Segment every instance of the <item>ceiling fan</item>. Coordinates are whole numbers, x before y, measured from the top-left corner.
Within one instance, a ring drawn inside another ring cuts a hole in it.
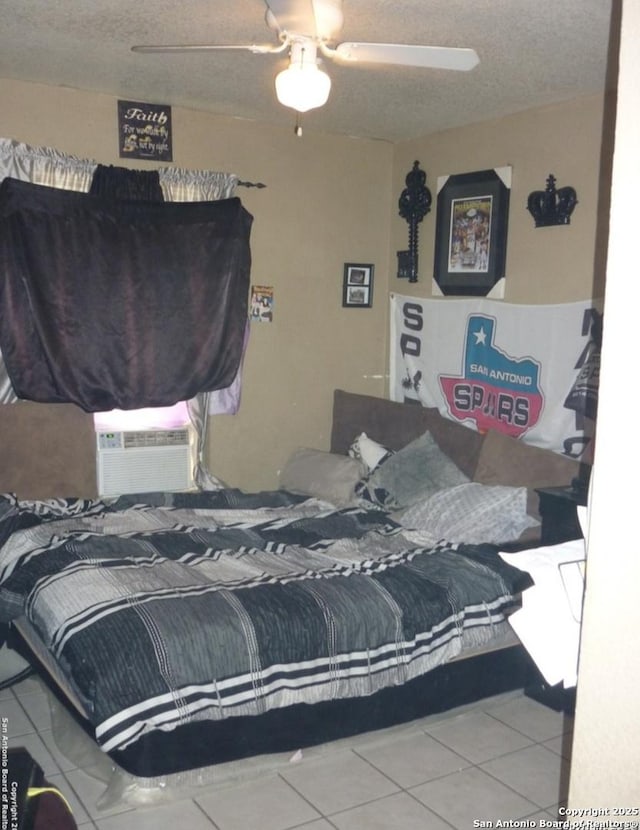
[[[276,76],[276,95],[280,103],[299,112],[304,112],[324,105],[328,99],[331,83],[330,76],[319,67],[318,54],[346,65],[357,63],[385,64],[464,71],[472,70],[480,61],[474,49],[405,44],[346,42],[331,46],[343,24],[342,0],[266,0],[266,24],[277,34],[279,44],[257,44],[223,45],[213,44],[137,45],[132,47],[133,52],[152,53],[201,52],[225,50],[243,50],[258,54],[278,54],[289,50],[290,62],[288,67]]]

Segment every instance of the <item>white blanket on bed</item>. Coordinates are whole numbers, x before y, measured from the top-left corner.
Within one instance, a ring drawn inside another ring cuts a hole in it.
[[[529,652],[548,683],[552,686],[562,682],[565,687],[576,686],[581,623],[581,614],[584,584],[585,542],[583,538],[556,545],[517,552],[500,554],[504,561],[530,573],[535,584],[523,592],[522,607],[509,617],[509,621],[523,644]]]

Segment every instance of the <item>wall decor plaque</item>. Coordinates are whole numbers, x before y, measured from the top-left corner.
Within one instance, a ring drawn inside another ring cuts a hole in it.
[[[167,105],[146,103],[118,100],[119,157],[124,158],[131,158],[161,161],[172,161],[172,146],[171,107]]]

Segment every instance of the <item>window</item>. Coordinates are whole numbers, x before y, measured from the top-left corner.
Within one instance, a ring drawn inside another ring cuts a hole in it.
[[[186,401],[182,401],[168,407],[157,407],[129,410],[114,409],[109,411],[94,413],[94,426],[96,431],[114,431],[164,429],[172,429],[188,425],[190,420]]]

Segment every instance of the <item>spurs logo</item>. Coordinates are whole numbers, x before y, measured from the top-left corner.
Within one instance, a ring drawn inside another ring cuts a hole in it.
[[[544,404],[544,400],[539,384],[540,363],[531,358],[510,356],[496,346],[494,340],[496,324],[495,319],[486,315],[476,314],[468,318],[462,376],[440,376],[439,381],[450,412],[455,419],[474,421],[479,431],[493,428],[514,436],[520,436],[534,426],[539,420]]]

